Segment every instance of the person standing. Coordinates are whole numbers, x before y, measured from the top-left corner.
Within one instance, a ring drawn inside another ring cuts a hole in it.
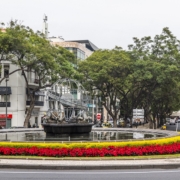
[[[135,126],[137,129],[138,125],[138,122],[136,120],[135,122]]]

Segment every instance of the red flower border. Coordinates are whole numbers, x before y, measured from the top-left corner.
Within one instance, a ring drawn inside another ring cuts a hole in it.
[[[40,148],[36,147],[24,148],[4,147],[0,147],[0,155],[23,155],[38,156],[59,157],[91,157],[118,156],[133,156],[150,155],[154,155],[171,154],[180,153],[180,143],[172,143],[174,144],[162,145],[153,145],[138,147],[140,146],[134,147],[127,147],[129,146],[123,147],[117,147],[111,146],[104,148]]]

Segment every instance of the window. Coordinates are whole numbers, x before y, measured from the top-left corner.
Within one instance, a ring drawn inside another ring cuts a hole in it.
[[[4,77],[9,77],[9,65],[4,65]]]
[[[66,49],[73,53],[76,59],[79,59],[84,60],[85,58],[85,52],[77,48],[70,47],[66,47]]]
[[[84,51],[83,51],[79,49],[77,51],[77,58],[83,60],[85,59],[85,55]]]
[[[6,102],[10,102],[10,94],[9,96],[8,94],[6,99],[6,95],[0,95],[0,102]],[[6,100],[7,100],[8,101],[6,101]]]
[[[37,127],[38,125],[38,117],[35,117],[35,123]]]

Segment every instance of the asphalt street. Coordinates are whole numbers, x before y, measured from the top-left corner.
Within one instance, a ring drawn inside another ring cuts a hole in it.
[[[5,170],[0,170],[0,180],[53,180],[71,180],[69,179],[76,180],[101,180],[99,179],[108,180],[138,180],[168,180],[172,179],[175,180],[179,180],[180,169],[173,169],[167,170],[169,169],[163,170],[159,169],[153,170],[155,169],[151,169],[137,170],[139,169],[131,170],[105,170],[107,171],[101,170],[81,170],[71,171],[63,170],[59,171],[39,170],[29,170],[15,169],[17,170],[11,169],[3,169]]]
[[[180,123],[174,125],[172,124],[173,125],[167,124],[166,125],[166,130],[175,131],[176,131],[177,128],[177,131],[180,131]]]

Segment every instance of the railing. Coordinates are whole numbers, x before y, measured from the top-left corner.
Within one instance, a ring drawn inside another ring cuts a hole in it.
[[[36,106],[44,106],[44,102],[42,101],[35,101],[34,104]],[[31,104],[29,103],[32,101],[26,101],[26,104],[27,106]]]
[[[84,103],[83,103],[79,100],[69,99],[65,99],[59,96],[58,95],[60,94],[55,95],[57,94],[53,94],[55,93],[49,91],[47,95],[48,96],[54,100],[59,101],[62,105],[67,106],[73,107],[86,109],[87,107],[88,106]]]

